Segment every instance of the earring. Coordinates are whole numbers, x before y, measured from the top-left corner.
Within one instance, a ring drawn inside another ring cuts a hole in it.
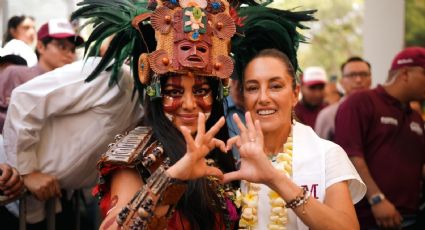
[[[219,92],[217,96],[217,98],[220,102],[221,101],[226,97],[229,95],[230,89],[230,88],[229,84],[225,85],[224,85],[222,81],[219,81]]]
[[[155,74],[153,77],[151,84],[147,86],[146,90],[146,94],[149,96],[151,101],[156,99],[161,98],[161,88],[159,79],[158,75]]]
[[[295,107],[292,107],[291,114],[291,122],[293,126],[295,122],[297,120],[296,115],[294,108]]]

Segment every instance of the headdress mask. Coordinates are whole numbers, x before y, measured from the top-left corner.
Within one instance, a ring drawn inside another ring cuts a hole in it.
[[[89,19],[85,25],[93,25],[94,29],[87,41],[85,47],[88,54],[97,54],[103,40],[109,36],[115,35],[105,55],[99,64],[86,80],[89,81],[98,76],[100,72],[108,68],[112,70],[110,84],[117,82],[121,66],[129,57],[133,70],[137,89],[154,98],[161,96],[160,91],[159,79],[168,73],[186,74],[191,73],[197,76],[210,77],[217,77],[220,81],[218,97],[222,97],[228,94],[227,81],[233,71],[233,61],[228,55],[230,51],[230,42],[232,38],[232,51],[236,64],[236,72],[239,77],[243,77],[243,68],[252,57],[261,50],[267,48],[275,48],[285,53],[291,61],[295,69],[299,69],[296,56],[298,43],[304,41],[304,37],[297,32],[297,27],[301,29],[307,28],[300,22],[315,20],[312,16],[315,10],[294,12],[264,7],[272,1],[267,1],[260,5],[254,0],[227,1],[227,0],[153,0],[111,0],[107,1],[91,0],[84,0],[79,3],[80,8],[72,14],[72,19],[83,18]],[[233,36],[236,32],[243,36]]]
[[[236,31],[236,26],[229,14],[229,3],[225,0],[160,0],[153,2],[122,0],[117,0],[101,2],[93,0],[85,0],[79,3],[82,7],[73,13],[73,18],[86,17],[91,19],[87,24],[94,24],[95,28],[86,45],[86,51],[93,42],[93,49],[99,48],[99,40],[103,40],[107,36],[118,31],[111,43],[110,52],[112,57],[104,57],[105,61],[91,74],[87,80],[94,78],[101,70],[106,69],[108,63],[115,59],[114,65],[123,63],[125,57],[132,56],[137,59],[137,75],[142,87],[146,87],[146,93],[153,98],[160,96],[159,78],[169,73],[184,74],[192,73],[197,76],[216,77],[220,79],[221,84],[220,91],[226,92],[222,85],[227,85],[228,79],[233,71],[233,63],[229,55],[230,40]],[[156,39],[156,48],[152,53],[147,46],[137,58],[131,50],[136,46],[135,42],[148,43]],[[154,37],[146,35],[146,25],[150,25],[154,30]],[[123,42],[129,45],[123,47]]]

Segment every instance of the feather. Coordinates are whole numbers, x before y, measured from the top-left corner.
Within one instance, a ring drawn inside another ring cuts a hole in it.
[[[92,72],[85,80],[90,81],[97,77],[103,70],[111,71],[109,83],[112,85],[118,82],[121,67],[128,58],[132,64],[132,59],[139,56],[142,51],[148,49],[148,47],[144,48],[137,44],[145,44],[145,42],[139,34],[139,33],[131,24],[132,19],[141,13],[152,12],[146,8],[149,2],[145,0],[84,0],[76,4],[80,7],[71,15],[71,20],[84,18],[89,20],[81,27],[83,28],[89,25],[93,25],[93,30],[86,42],[85,47],[85,57],[92,55],[98,55],[102,42],[111,35],[115,35],[101,60]],[[143,33],[146,40],[155,40],[154,34],[148,29],[147,33]],[[137,72],[137,64],[136,69],[132,72]],[[148,44],[150,47],[152,44]]]
[[[309,28],[301,23],[315,20],[313,16],[314,10],[294,12],[286,10],[282,10],[265,7],[266,6],[256,5],[258,6],[242,7],[238,9],[238,14],[240,18],[244,18],[243,26],[237,29],[240,35],[232,37],[232,51],[235,62],[235,71],[238,77],[243,76],[243,69],[254,56],[261,50],[269,48],[274,48],[279,50],[286,54],[291,62],[295,70],[299,70],[297,58],[297,50],[300,42],[305,42],[307,39],[296,30]]]

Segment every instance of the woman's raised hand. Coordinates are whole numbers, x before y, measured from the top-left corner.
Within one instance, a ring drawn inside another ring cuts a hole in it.
[[[206,176],[216,176],[222,180],[223,174],[219,168],[208,166],[205,161],[205,157],[212,149],[217,148],[226,153],[226,148],[224,142],[214,137],[219,131],[225,122],[224,118],[222,116],[206,133],[205,126],[205,115],[199,112],[198,121],[197,133],[194,139],[192,136],[189,129],[183,126],[179,127],[185,139],[187,147],[187,152],[183,157],[167,170],[167,172],[171,177],[182,180],[189,180],[199,178]]]
[[[233,118],[237,125],[240,131],[240,135],[230,138],[227,143],[227,149],[231,149],[232,145],[236,145],[240,154],[241,165],[240,170],[224,174],[223,182],[227,183],[234,180],[245,180],[256,183],[267,183],[273,176],[274,169],[267,156],[264,152],[264,139],[259,120],[253,122],[250,113],[246,112],[245,116],[246,120],[246,127],[242,122],[238,116],[234,113]]]

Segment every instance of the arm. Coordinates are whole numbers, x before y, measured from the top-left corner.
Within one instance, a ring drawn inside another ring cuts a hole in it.
[[[12,167],[7,164],[4,164],[0,163],[0,189],[8,199],[8,200],[12,200],[18,197],[24,190],[24,186],[23,181],[18,172],[15,168]]]
[[[111,207],[108,214],[102,224],[102,229],[117,229],[119,224],[125,229],[134,224],[140,216],[142,220],[140,226],[150,223],[152,216],[161,217],[167,213],[169,206],[160,205],[158,202],[168,191],[168,187],[175,184],[166,182],[156,183],[159,181],[167,181],[168,178],[185,181],[208,176],[222,177],[222,172],[217,168],[208,166],[205,161],[205,156],[213,149],[217,147],[225,151],[225,144],[214,137],[224,124],[224,118],[222,118],[207,132],[205,132],[205,115],[200,112],[198,120],[198,131],[195,138],[192,137],[190,130],[184,127],[180,127],[187,145],[187,151],[185,155],[173,165],[162,172],[158,169],[147,179],[147,185],[143,184],[141,179],[136,171],[131,169],[125,169],[119,170],[113,175],[111,183]],[[178,194],[172,194],[180,199],[179,192],[173,191]],[[159,187],[158,192],[154,192]],[[124,217],[116,218],[123,215]]]
[[[359,229],[359,226],[348,188],[347,182],[339,182],[326,189],[326,196],[323,204],[317,200],[312,198],[308,199],[307,204],[299,206],[293,210],[300,219],[308,226],[312,229]],[[292,182],[288,177],[276,170],[275,172],[270,172],[273,177],[269,182],[265,182],[265,184],[278,193],[285,201],[289,201],[295,198],[300,192],[300,187]]]
[[[38,168],[39,162],[37,151],[44,151],[38,147],[42,131],[45,127],[47,121],[56,116],[63,116],[69,114],[81,112],[94,107],[98,99],[109,89],[106,82],[102,84],[97,81],[85,84],[84,80],[91,68],[84,68],[82,69],[84,62],[77,62],[47,73],[15,89],[13,93],[6,120],[4,132],[5,144],[8,160],[12,165],[16,165],[17,169],[24,177],[24,183],[28,188],[38,199],[43,200],[56,196],[60,196],[60,186],[58,180],[52,175],[48,175],[42,172],[42,169]],[[91,62],[89,60],[86,66],[90,66]]]
[[[378,226],[382,226],[386,228],[392,228],[400,226],[402,218],[400,214],[397,210],[395,206],[387,199],[383,199],[382,201],[376,204],[371,206],[372,212],[377,222]],[[365,161],[362,157],[350,157],[351,160],[368,189],[366,195],[367,201],[373,196],[382,193],[379,188],[370,174],[369,170]]]
[[[367,143],[369,130],[372,126],[370,122],[374,122],[374,114],[376,114],[373,101],[369,97],[364,94],[357,94],[349,97],[343,102],[341,104],[337,113],[335,121],[335,142],[343,147],[367,187],[366,199],[368,200],[373,196],[381,193],[379,187],[370,173],[369,169],[364,157],[365,152],[364,147]],[[383,227],[396,227],[400,225],[401,219],[400,215],[393,205],[386,198],[383,201],[372,206],[371,210],[378,226]]]
[[[238,171],[225,174],[223,179],[226,183],[233,180],[245,180],[256,183],[262,183],[268,186],[279,194],[287,203],[299,196],[302,190],[299,186],[292,182],[291,179],[273,167],[263,150],[263,136],[259,120],[253,124],[250,114],[246,113],[247,128],[243,125],[238,117],[234,116],[236,122],[241,132],[240,138],[236,142],[239,148],[241,155],[241,167]],[[307,202],[293,209],[297,216],[308,226],[312,229],[359,229],[359,226],[346,182],[339,182],[326,189],[326,196],[323,204],[316,200],[311,198],[306,200]],[[232,139],[226,147],[230,148],[232,143]],[[250,141],[255,134],[255,141]],[[249,134],[251,138],[247,138]]]

